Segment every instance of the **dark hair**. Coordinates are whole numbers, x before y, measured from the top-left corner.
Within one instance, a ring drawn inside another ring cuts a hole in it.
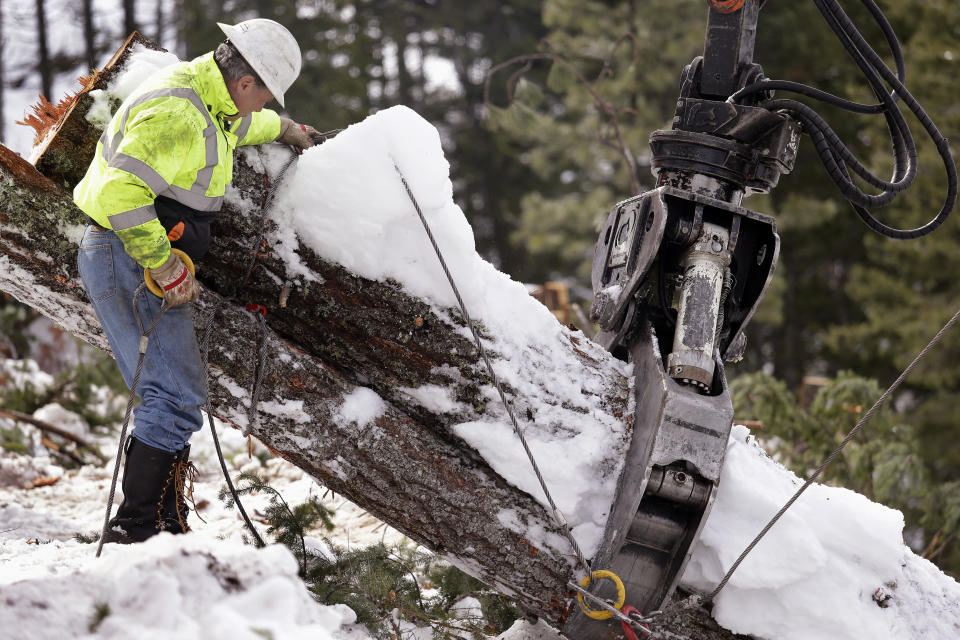
[[[246,75],[251,75],[254,79],[257,87],[261,88],[265,88],[265,84],[259,76],[242,56],[233,44],[228,40],[218,46],[214,53],[214,58],[226,82],[238,80]]]

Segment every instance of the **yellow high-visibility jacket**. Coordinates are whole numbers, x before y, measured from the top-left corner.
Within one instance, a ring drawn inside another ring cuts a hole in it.
[[[228,123],[224,118],[237,115],[237,110],[211,52],[191,61],[176,64],[162,70],[144,82],[120,106],[98,142],[95,156],[84,178],[74,189],[74,202],[100,226],[113,230],[122,241],[128,254],[144,267],[155,268],[164,263],[170,255],[170,242],[153,206],[156,196],[166,196],[192,209],[207,212],[220,211],[226,186],[232,181],[233,155],[236,145],[254,145],[274,141],[279,135],[281,127],[279,115],[268,108]]]

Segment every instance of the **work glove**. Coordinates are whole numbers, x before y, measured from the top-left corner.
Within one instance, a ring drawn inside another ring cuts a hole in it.
[[[320,132],[308,125],[300,124],[295,122],[289,118],[281,117],[281,131],[276,141],[293,146],[301,151],[315,145],[311,136],[317,136]]]
[[[199,290],[196,280],[179,257],[172,251],[169,257],[160,267],[149,270],[151,276],[163,292],[163,297],[167,307],[174,307],[189,302],[195,302],[199,296]]]

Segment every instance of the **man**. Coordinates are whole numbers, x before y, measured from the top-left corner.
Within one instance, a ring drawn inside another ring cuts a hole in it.
[[[198,298],[197,283],[173,247],[197,261],[209,248],[210,224],[220,210],[226,186],[232,179],[234,147],[278,141],[304,149],[313,145],[310,135],[317,132],[262,107],[273,98],[284,107],[284,94],[299,74],[302,60],[298,44],[288,30],[270,19],[250,19],[234,26],[218,24],[228,38],[215,52],[163,69],[140,85],[120,106],[98,143],[96,154],[86,174],[74,191],[74,201],[91,219],[77,256],[80,275],[128,387],[134,379],[142,327],[148,328],[161,311],[161,299],[148,293],[137,297],[138,323],[133,297],[147,270],[163,292],[164,312],[150,337],[136,392],[142,400],[134,413],[134,428],[127,444],[122,503],[104,535],[104,542],[138,543],[163,530],[179,533],[189,530],[183,484],[188,471],[189,437],[202,426],[201,408],[206,400],[206,383],[193,325],[192,302]]]

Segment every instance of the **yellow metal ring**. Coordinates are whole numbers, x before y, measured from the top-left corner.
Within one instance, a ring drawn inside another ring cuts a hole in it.
[[[163,292],[162,290],[152,277],[149,269],[144,269],[144,280],[149,291],[158,297],[163,298]],[[175,248],[171,248],[172,252],[179,256],[182,261],[192,275],[195,275],[195,266],[192,260],[184,251]]]
[[[617,600],[614,604],[613,607],[619,610],[624,604],[626,595],[624,586],[621,579],[617,575],[610,571],[606,570],[597,570],[592,573],[593,577],[598,579],[607,578],[611,580],[615,583],[617,590]],[[583,595],[578,593],[577,597],[579,605],[582,611],[589,617],[596,620],[606,620],[615,616],[612,612],[604,610],[593,610],[584,602]],[[581,587],[586,588],[591,582],[591,576],[585,576],[580,583]]]

